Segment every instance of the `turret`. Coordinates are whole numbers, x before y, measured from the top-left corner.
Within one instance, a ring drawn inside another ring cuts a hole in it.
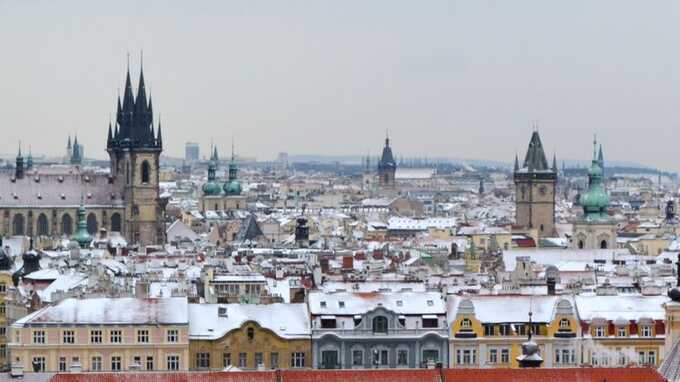
[[[25,174],[24,161],[21,151],[21,147],[19,147],[18,153],[16,158],[15,177],[17,179],[23,179]]]
[[[81,199],[81,204],[78,210],[78,229],[76,234],[71,238],[78,243],[81,248],[87,248],[92,241],[92,236],[88,233],[87,228],[87,223],[85,215],[86,211],[83,203]]]

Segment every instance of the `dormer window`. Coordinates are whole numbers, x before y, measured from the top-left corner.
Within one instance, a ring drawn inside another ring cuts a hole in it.
[[[433,300],[427,300],[427,305],[429,306],[433,306],[434,304]]]
[[[64,200],[66,199],[65,194],[61,193],[60,196],[61,199]]]
[[[640,328],[640,336],[643,337],[652,337],[652,327],[649,325],[642,325]]]
[[[373,319],[373,323],[372,327],[374,333],[384,333],[386,334],[388,330],[388,322],[386,317],[382,316],[378,316]]]
[[[396,304],[398,307],[402,307],[403,306],[403,302],[402,300],[398,300],[397,299]]]
[[[326,301],[321,301],[320,304],[321,308],[326,308],[327,306],[327,305]]]
[[[465,319],[461,320],[461,324],[460,326],[461,330],[471,330],[472,328],[472,323],[470,319],[464,318]]]
[[[565,318],[560,320],[559,327],[560,330],[570,330],[570,323],[568,319]]]
[[[625,326],[621,326],[617,327],[617,337],[626,337],[626,330]]]
[[[254,329],[252,328],[248,328],[247,331],[247,337],[249,341],[253,341],[254,339]]]
[[[605,327],[603,326],[596,326],[595,329],[595,337],[605,337]]]
[[[343,301],[339,301],[339,308],[345,308],[345,302]]]

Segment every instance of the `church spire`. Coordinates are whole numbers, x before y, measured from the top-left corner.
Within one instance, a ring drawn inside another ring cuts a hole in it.
[[[161,118],[159,114],[158,130],[157,131],[156,146],[160,148],[162,148],[162,139],[161,122]]]
[[[553,158],[552,171],[556,173],[558,172],[558,170],[556,158],[556,153],[554,153]]]
[[[517,152],[515,156],[514,170],[515,172],[519,171],[519,162]]]

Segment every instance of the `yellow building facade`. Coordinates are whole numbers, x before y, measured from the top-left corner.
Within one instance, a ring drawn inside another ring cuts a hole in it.
[[[241,369],[281,369],[309,367],[311,363],[311,332],[309,328],[309,317],[306,304],[279,304],[259,305],[237,304],[191,304],[190,309],[191,314],[190,345],[190,370],[219,370],[230,367]]]

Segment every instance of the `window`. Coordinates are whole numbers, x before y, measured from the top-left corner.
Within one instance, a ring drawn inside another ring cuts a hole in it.
[[[494,348],[493,348],[489,350],[489,357],[488,361],[489,363],[494,364],[498,363],[498,350]]]
[[[141,363],[141,357],[137,355],[133,357],[132,361],[131,366],[134,365],[136,369],[141,369],[142,364]]]
[[[121,356],[112,356],[111,359],[111,370],[114,371],[121,371],[122,367],[121,358]]]
[[[423,318],[422,325],[423,323],[423,328],[437,328],[438,326],[438,319],[436,318]]]
[[[247,353],[241,352],[239,355],[238,367],[243,369],[247,367]]]
[[[305,353],[303,352],[294,352],[291,357],[291,367],[294,368],[304,368],[305,366]]]
[[[122,341],[121,342],[122,335],[121,330],[111,330],[110,333],[110,342],[113,343],[121,343]]]
[[[146,359],[146,370],[154,370],[154,360],[153,356],[147,356]]]
[[[345,308],[345,302],[343,301],[339,301],[339,308]]]
[[[196,367],[199,368],[209,368],[210,366],[210,353],[206,353],[202,352],[196,354]]]
[[[65,372],[67,369],[66,357],[60,357],[59,360],[59,365],[58,367],[60,372]]]
[[[101,371],[102,369],[102,357],[100,356],[93,356],[91,359],[91,363],[90,367],[91,371]]]
[[[72,330],[64,330],[63,333],[63,343],[66,344],[74,344],[75,342],[75,338],[74,331]]]
[[[166,338],[167,342],[171,343],[175,343],[178,342],[179,335],[178,334],[178,330],[176,329],[172,329],[167,331]]]
[[[598,337],[604,337],[605,335],[605,327],[603,326],[596,326],[595,329],[595,336]]]
[[[270,368],[273,369],[278,369],[279,367],[279,355],[277,352],[274,352],[270,353]]]
[[[149,331],[144,329],[145,330],[138,330],[137,333],[137,342],[140,343],[148,343],[149,341]]]
[[[6,285],[3,281],[3,283],[0,283],[0,293],[6,293]]]
[[[607,249],[608,245],[606,240],[602,240],[600,244],[600,249]]]
[[[626,337],[626,330],[625,326],[621,326],[617,327],[617,337]]]
[[[36,372],[44,372],[45,370],[45,357],[43,356],[34,356],[32,360],[33,371]]]
[[[654,351],[639,351],[639,364],[642,365],[655,365],[656,363],[656,352]]]
[[[321,328],[326,329],[332,328],[336,328],[336,319],[334,318],[322,318],[321,321]]]
[[[387,318],[383,316],[378,316],[373,319],[373,332],[376,333],[387,333],[388,326],[387,319]]]
[[[456,363],[459,365],[474,365],[476,362],[476,349],[457,349],[456,354]]]
[[[429,362],[434,362],[435,364],[439,362],[439,351],[435,349],[426,349],[428,350],[423,350],[422,357],[422,358],[426,365]]]
[[[505,364],[509,363],[509,349],[505,348],[506,349],[501,349],[501,363]]]
[[[264,366],[264,364],[263,353],[259,352],[256,352],[254,356],[255,363],[254,366],[255,368],[259,368],[260,366]]]
[[[33,334],[33,343],[36,344],[45,344],[45,332],[41,330],[37,331],[34,331]]]
[[[388,365],[389,351],[384,349],[382,350],[374,350],[373,353],[373,365],[376,366],[386,366]]]
[[[175,371],[179,370],[180,366],[179,356],[177,355],[168,355],[166,359],[167,367],[167,369],[171,371]]]
[[[90,333],[90,342],[93,344],[98,344],[102,343],[102,331],[100,330],[91,330]]]
[[[337,350],[325,350],[321,352],[321,362],[320,369],[334,369],[339,368],[339,355]]]
[[[327,306],[327,305],[326,301],[321,301],[320,304],[321,308],[326,308]]]
[[[150,180],[150,166],[148,162],[144,161],[142,164],[141,169],[142,183],[144,184],[148,184]]]
[[[0,316],[4,317],[6,314],[6,305],[3,301],[1,304],[0,302]]]
[[[492,324],[485,324],[483,325],[484,331],[484,336],[493,336],[494,334],[494,328]]]
[[[575,364],[575,350],[572,348],[555,348],[555,363],[559,365],[571,365]]]
[[[397,365],[400,366],[404,366],[408,365],[408,350],[404,349],[401,349],[397,350]]]
[[[364,359],[364,354],[363,350],[353,350],[352,353],[352,366],[363,366],[364,362],[363,357]]]
[[[502,336],[507,336],[511,335],[511,328],[509,324],[503,324],[499,326],[499,334]]]
[[[223,354],[223,368],[225,368],[232,365],[231,354],[231,353],[226,352],[224,353]]]
[[[247,337],[249,341],[253,341],[254,339],[254,329],[252,328],[248,328],[247,331]]]
[[[560,320],[559,327],[560,330],[570,330],[570,324],[569,320],[565,318]]]
[[[652,335],[652,330],[651,326],[647,325],[643,325],[642,327],[641,325],[641,329],[640,333],[641,337],[651,337]]]

